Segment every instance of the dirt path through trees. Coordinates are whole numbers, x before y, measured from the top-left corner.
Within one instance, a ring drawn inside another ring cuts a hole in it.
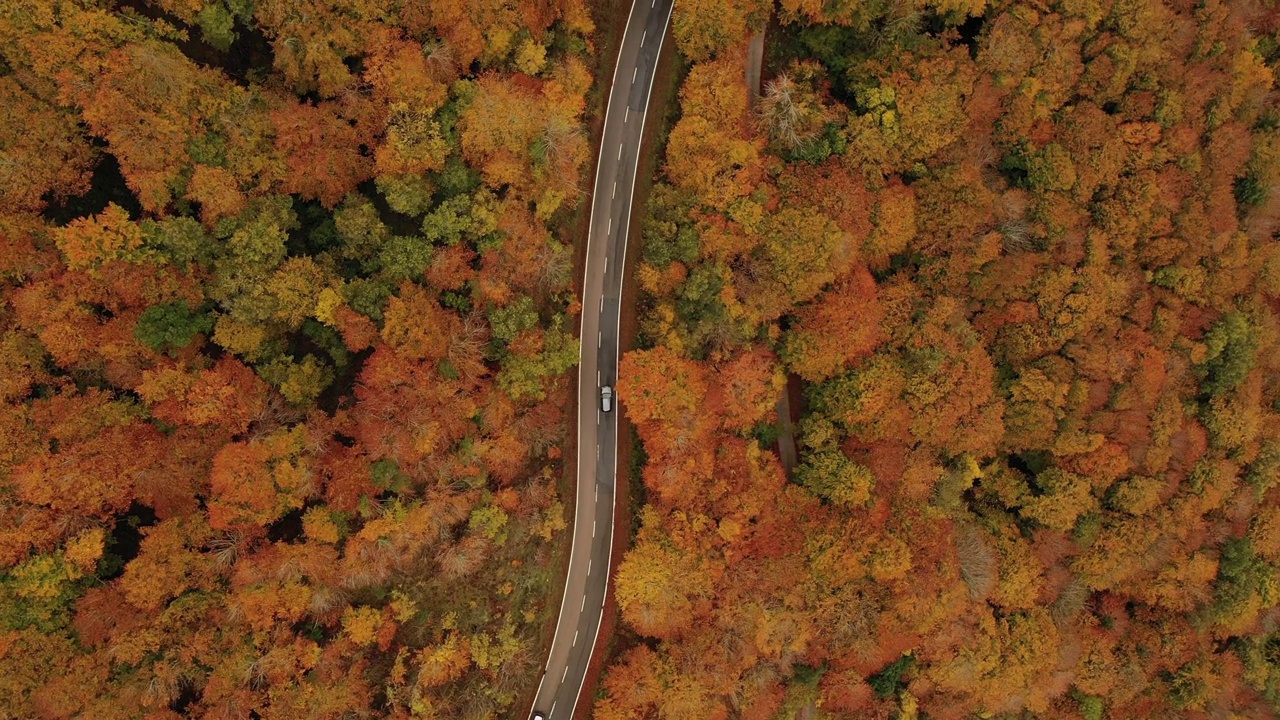
[[[777,417],[775,426],[777,433],[777,442],[779,458],[789,479],[792,475],[797,461],[797,456],[791,407],[789,386],[797,379],[789,377],[788,384],[781,389],[775,408]],[[766,32],[769,22],[749,39],[744,76],[747,88],[754,105],[760,96]]]

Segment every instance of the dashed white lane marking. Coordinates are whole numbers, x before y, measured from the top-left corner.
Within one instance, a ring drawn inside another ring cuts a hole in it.
[[[607,236],[611,234],[612,219],[613,218],[609,217],[607,223],[607,230],[606,234]]]
[[[612,189],[612,198],[616,198],[617,183],[616,180],[613,184]]]
[[[598,501],[598,485],[595,489],[594,493],[594,497],[595,501]]]
[[[618,159],[619,161],[622,159],[623,149],[624,146],[621,143],[619,147]]]
[[[590,576],[593,562],[593,559],[589,559],[588,571],[587,575]]]
[[[632,84],[634,84],[638,73],[638,65],[637,67],[633,69],[633,75]]]
[[[584,612],[585,608],[586,595],[584,594],[580,608],[580,612]]]
[[[595,538],[597,529],[597,524],[595,520],[593,520],[593,530],[592,537]]]
[[[567,664],[564,671],[562,674],[562,685],[564,682],[567,677],[568,668]]]
[[[629,107],[628,107],[624,109],[624,123],[625,125],[628,120],[629,116]]]
[[[642,34],[641,47],[643,47],[645,43],[645,41],[647,37],[647,28]]]
[[[603,294],[600,299],[600,310],[599,310],[602,314],[603,310],[603,305],[604,299]]]
[[[579,637],[579,631],[576,630],[575,633],[574,640],[571,647],[575,647]]]
[[[553,702],[553,704],[550,709],[548,714],[553,716],[556,703]],[[566,675],[567,673],[567,667],[566,669]],[[562,684],[563,682],[563,677],[562,679]]]
[[[597,461],[599,461],[601,456],[601,450],[599,446],[597,446],[597,454],[596,452],[597,458],[596,456]]]
[[[598,332],[598,344],[597,346],[599,350],[602,346],[602,331]]]

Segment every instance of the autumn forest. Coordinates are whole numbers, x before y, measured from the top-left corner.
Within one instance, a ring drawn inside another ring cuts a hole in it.
[[[606,612],[617,614],[576,717],[603,720],[856,720],[1264,718],[1280,715],[1280,33],[1280,6],[1261,0],[677,0],[658,76],[632,226],[618,395],[629,454],[620,461],[624,526]],[[561,603],[573,506],[576,408],[582,261],[600,123],[627,2],[610,0],[8,0],[0,9],[0,720],[526,719]],[[749,73],[763,39],[761,83]]]

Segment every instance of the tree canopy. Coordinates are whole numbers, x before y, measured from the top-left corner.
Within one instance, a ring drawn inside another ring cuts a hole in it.
[[[622,621],[638,640],[621,643],[606,672],[595,715],[612,720],[659,718],[1265,717],[1280,711],[1275,653],[1277,464],[1280,426],[1276,261],[1280,223],[1273,89],[1280,15],[1250,3],[784,3],[768,33],[764,88],[754,104],[742,78],[747,36],[763,24],[742,7],[714,16],[696,3],[676,8],[675,38],[688,61],[661,178],[649,198],[640,267],[640,346],[623,358],[619,397],[645,449],[641,526],[616,578]],[[773,443],[787,434],[770,405],[788,391],[798,443],[795,468],[786,478]],[[747,415],[721,394],[754,399]]]
[[[559,495],[576,345],[567,250],[587,153],[584,111],[594,68],[591,13],[579,1],[406,4],[147,0],[139,3],[33,2],[0,13],[0,480],[0,716],[31,718],[479,718],[511,713],[535,677],[542,633],[557,607],[553,551],[567,523]]]

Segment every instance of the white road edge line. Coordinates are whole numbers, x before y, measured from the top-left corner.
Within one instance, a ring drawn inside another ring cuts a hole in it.
[[[535,695],[535,702],[536,704],[536,699],[541,693],[546,681],[547,673],[551,661],[550,652],[548,654],[547,664],[544,668],[544,671],[540,680],[537,692]],[[553,638],[553,644],[554,642],[554,636]]]

